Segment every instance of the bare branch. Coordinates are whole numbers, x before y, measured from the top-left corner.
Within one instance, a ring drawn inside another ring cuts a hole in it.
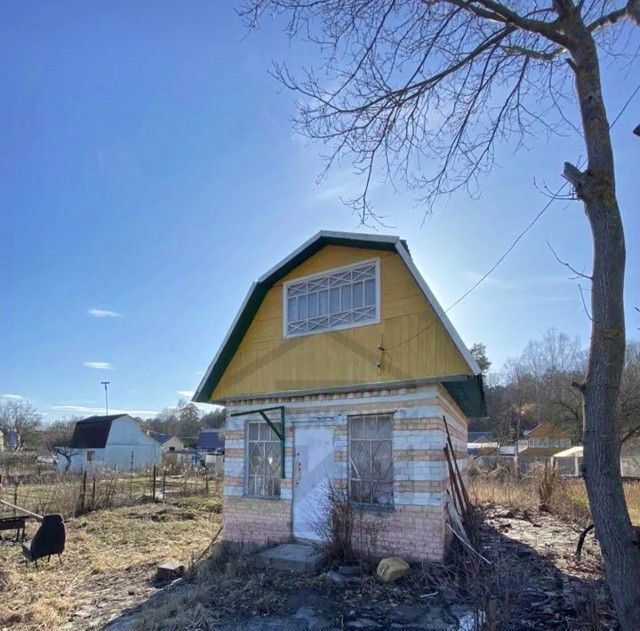
[[[592,281],[592,276],[586,274],[578,271],[567,262],[561,259],[558,255],[556,251],[548,240],[546,240],[547,245],[552,252],[557,262],[566,267],[571,271],[578,277],[581,277]]]
[[[629,0],[625,6],[619,9],[610,12],[597,18],[587,25],[587,30],[592,33],[593,33],[603,28],[616,24],[616,23],[625,19],[630,19],[637,24],[640,24],[640,2],[637,0]]]
[[[584,295],[582,286],[578,283],[578,287],[582,303],[585,313],[591,322],[592,320],[593,322],[593,317],[589,311]]]

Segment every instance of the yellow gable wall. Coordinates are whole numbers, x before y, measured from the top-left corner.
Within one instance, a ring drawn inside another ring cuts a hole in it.
[[[449,375],[472,374],[466,362],[430,306],[399,255],[394,252],[328,245],[308,259],[270,289],[230,363],[212,395],[212,401],[238,395],[258,394]],[[380,259],[381,293],[381,323],[331,332],[319,333],[287,339],[283,338],[283,284],[289,280],[369,259]],[[387,350],[382,352],[377,349],[381,345]]]

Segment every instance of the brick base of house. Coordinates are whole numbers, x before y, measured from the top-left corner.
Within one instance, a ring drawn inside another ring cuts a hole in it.
[[[276,404],[285,405],[285,477],[282,481],[280,498],[254,498],[244,496],[244,424],[247,417],[228,415],[225,433],[226,443],[224,513],[224,541],[254,547],[293,540],[292,479],[296,423],[324,422],[333,428],[333,459],[337,474],[336,482],[345,482],[347,475],[347,417],[354,414],[393,413],[393,428],[394,504],[392,508],[366,508],[354,510],[354,547],[376,556],[398,555],[413,560],[443,560],[450,540],[446,524],[447,507],[450,501],[449,475],[443,452],[447,439],[442,416],[446,417],[459,467],[464,474],[466,467],[467,419],[441,387],[435,385],[427,387],[358,395],[305,397],[301,402],[294,399],[254,401],[228,406],[229,413]]]
[[[223,503],[224,526],[223,533],[224,540],[243,545],[264,546],[269,544],[285,542],[291,540],[292,526],[292,512],[291,501],[280,499],[264,499],[229,497],[225,497]]]

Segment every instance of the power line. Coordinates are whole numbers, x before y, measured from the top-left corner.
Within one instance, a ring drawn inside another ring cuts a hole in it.
[[[446,314],[465,299],[481,284],[487,279],[508,256],[519,242],[526,234],[538,221],[567,186],[569,182],[565,181],[551,197],[545,205],[523,230],[518,234],[506,250],[486,272],[466,291],[443,312]],[[622,107],[609,126],[610,131],[613,128],[636,95],[640,92],[640,85],[639,83],[626,100]],[[436,320],[434,321],[410,337],[391,347],[385,349],[385,351],[393,350],[413,340],[428,330],[435,324]]]
[[[516,237],[505,251],[496,261],[476,282],[448,307],[444,311],[445,315],[465,299],[483,282],[488,278],[507,257],[526,234],[539,220],[566,187],[568,183],[565,181],[551,197],[547,203],[528,224]],[[385,350],[393,350],[411,341],[424,333],[432,327],[437,320],[434,321],[416,333],[412,336]]]
[[[608,129],[612,129],[629,105],[633,99],[638,93],[640,90],[640,83],[638,85],[628,98],[621,109],[616,116]]]

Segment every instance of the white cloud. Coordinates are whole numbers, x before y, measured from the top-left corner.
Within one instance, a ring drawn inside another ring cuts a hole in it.
[[[85,361],[84,364],[87,368],[106,370],[110,370],[114,367],[108,362],[92,361]]]
[[[22,400],[26,397],[16,394],[2,394],[0,397],[4,399],[17,401],[18,400]]]
[[[92,316],[98,318],[115,318],[122,317],[122,314],[115,311],[95,308],[90,308],[87,313]]]
[[[104,407],[95,407],[67,404],[52,406],[52,410],[83,414],[92,414],[103,415],[105,412]],[[109,408],[109,414],[128,414],[132,416],[143,417],[143,418],[155,416],[158,411],[146,410],[124,409],[113,409]]]
[[[190,398],[195,394],[195,390],[180,390],[176,393],[183,397]]]

